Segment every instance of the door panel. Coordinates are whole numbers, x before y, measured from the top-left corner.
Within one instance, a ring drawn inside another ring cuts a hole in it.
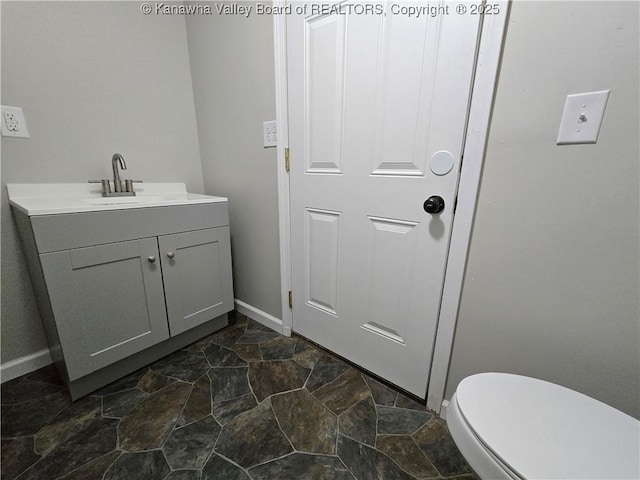
[[[308,79],[306,85],[305,98],[308,103],[306,123],[307,147],[307,173],[329,173],[338,174],[342,173],[343,98],[344,88],[345,18],[338,16],[326,16],[312,19],[305,25],[309,52],[305,72]]]
[[[307,280],[306,298],[307,304],[333,315],[337,315],[338,280],[339,268],[340,222],[340,213],[336,212],[307,209],[306,238],[308,243],[305,249],[307,255],[306,262]]]
[[[367,322],[363,323],[363,328],[390,340],[406,345],[410,298],[412,274],[417,245],[418,224],[414,222],[406,222],[369,216],[368,242],[366,266],[365,303],[368,307]]]
[[[58,332],[67,362],[68,375],[72,381],[149,347],[169,337],[164,301],[162,274],[158,263],[149,261],[150,257],[158,258],[156,238],[145,239],[43,254],[41,259],[46,278],[55,278],[56,282],[49,282],[47,286],[56,318],[62,319],[58,324]]]
[[[437,25],[427,29],[427,22],[419,22],[411,28],[398,16],[392,16],[378,28],[381,44],[376,75],[379,83],[376,94],[375,154],[372,175],[400,175],[423,176],[425,172],[426,135],[429,125],[430,101],[433,89],[433,74],[428,68],[423,72],[420,65],[429,65],[432,58]],[[364,71],[353,72],[355,77],[361,76]],[[357,78],[356,83],[364,80]]]
[[[233,294],[231,286],[231,265],[229,231],[228,227],[215,228],[162,236],[158,238],[164,279],[169,328],[172,336],[176,335],[225,313],[233,309]]]
[[[477,16],[455,14],[415,18],[391,14],[386,4],[387,15],[318,15],[306,17],[292,15],[287,18],[291,224],[293,303],[293,330],[417,395],[425,397],[435,334],[460,164],[479,25]],[[430,158],[442,150],[454,157],[454,166],[448,174],[434,174],[430,168]],[[441,195],[446,205],[442,213],[431,215],[423,210],[423,202],[431,195]]]

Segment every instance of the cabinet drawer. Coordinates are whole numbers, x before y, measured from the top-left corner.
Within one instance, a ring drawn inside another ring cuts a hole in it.
[[[30,217],[38,253],[44,253],[116,242],[222,226],[229,225],[227,201],[207,204],[189,205],[180,205],[66,214],[46,215]]]

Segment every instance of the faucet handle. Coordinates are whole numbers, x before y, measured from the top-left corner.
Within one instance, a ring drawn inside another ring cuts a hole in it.
[[[129,192],[135,195],[135,193],[133,187],[133,183],[143,183],[143,180],[138,180],[126,179],[124,180],[125,184],[125,192]]]
[[[88,183],[101,183],[102,187],[102,192],[103,196],[106,194],[111,193],[110,180],[108,179],[102,179],[100,180],[89,180]]]

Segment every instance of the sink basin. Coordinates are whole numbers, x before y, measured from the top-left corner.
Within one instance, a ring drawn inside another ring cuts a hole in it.
[[[124,204],[139,203],[142,201],[136,197],[102,197],[100,198],[96,198],[80,199],[83,201],[90,204],[95,205],[115,205]]]
[[[92,205],[113,205],[132,204],[169,203],[179,201],[183,201],[187,199],[187,193],[183,195],[167,195],[163,196],[153,195],[139,195],[128,197],[103,197],[80,199],[83,201]]]
[[[126,209],[207,203],[226,202],[228,198],[198,194],[187,192],[185,183],[145,183],[136,185],[136,196],[102,197],[100,187],[93,184],[8,184],[7,188],[10,204],[30,216]]]

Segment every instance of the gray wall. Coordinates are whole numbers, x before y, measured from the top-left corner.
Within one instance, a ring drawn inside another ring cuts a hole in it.
[[[525,374],[568,386],[636,416],[640,416],[639,209],[639,16],[638,2],[513,2],[474,229],[447,388],[447,399],[464,376],[483,371],[501,371]],[[555,146],[555,141],[566,94],[612,89],[597,145]]]
[[[204,192],[184,18],[179,16],[142,15],[136,2],[3,2],[1,6],[2,77],[1,104],[23,107],[32,139],[2,138],[2,290],[1,324],[2,328],[2,363],[36,352],[46,347],[39,317],[6,197],[6,182],[78,182],[111,176],[111,154],[121,152],[128,163],[127,176],[151,182],[183,181],[193,192]]]
[[[275,119],[274,57],[273,50],[273,20],[271,16],[253,14],[248,19],[241,16],[187,16],[187,30],[204,180],[205,194],[229,196],[235,298],[278,318],[282,318],[280,299],[279,244],[276,162],[275,148],[262,148],[262,122]]]

